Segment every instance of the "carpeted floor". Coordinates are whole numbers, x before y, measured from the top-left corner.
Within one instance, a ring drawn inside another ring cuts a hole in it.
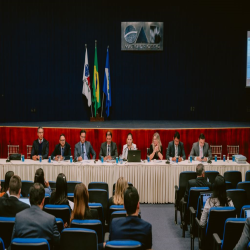
[[[184,239],[182,236],[182,231],[180,227],[180,218],[178,213],[178,225],[175,224],[174,219],[174,204],[140,204],[142,218],[152,224],[153,239],[153,243],[152,250],[185,250],[190,249],[190,243],[191,243],[189,231],[186,231],[186,236]],[[198,240],[196,237],[195,242],[195,250],[198,250]]]

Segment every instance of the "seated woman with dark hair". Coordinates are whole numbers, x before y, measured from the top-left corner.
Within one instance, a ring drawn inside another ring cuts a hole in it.
[[[109,199],[109,208],[112,205],[123,205],[124,203],[124,193],[127,188],[128,188],[128,184],[127,179],[126,181],[124,177],[120,177],[119,179],[118,177],[117,183],[115,185],[115,192],[114,196]]]
[[[203,226],[205,226],[207,222],[209,212],[211,207],[234,207],[234,205],[231,199],[227,197],[226,190],[226,185],[224,177],[220,175],[218,175],[215,179],[215,181],[213,187],[213,193],[211,197],[207,199],[206,203],[204,207],[200,221],[200,225]]]
[[[69,205],[72,210],[74,206],[74,203],[69,200],[68,201],[67,194],[67,181],[66,177],[63,173],[59,173],[61,174],[58,174],[56,182],[56,189],[52,192],[49,204],[60,205]]]
[[[45,190],[45,194],[47,194],[51,195],[52,191],[50,187],[49,182],[45,180],[44,173],[43,169],[41,168],[39,168],[38,170],[37,168],[34,179],[34,183],[38,183],[42,184]]]
[[[10,195],[8,190],[9,188],[9,183],[11,178],[14,174],[14,173],[13,171],[10,171],[6,172],[5,176],[5,180],[4,185],[0,194],[0,198],[1,197],[6,194],[9,196]]]
[[[87,189],[85,185],[82,183],[80,183],[75,186],[74,195],[74,206],[73,210],[71,214],[70,222],[75,219],[81,220],[86,219],[98,219],[98,213],[96,209],[90,209],[88,205],[89,198],[89,194]]]

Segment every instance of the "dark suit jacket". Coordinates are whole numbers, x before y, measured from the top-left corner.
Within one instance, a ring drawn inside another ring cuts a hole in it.
[[[58,245],[60,242],[60,234],[57,227],[55,217],[41,210],[38,206],[32,205],[30,209],[26,209],[16,215],[15,224],[13,229],[12,238],[12,239],[17,238],[44,238],[49,241],[51,248],[51,250],[53,245]]]
[[[212,160],[212,155],[211,150],[208,143],[205,142],[204,146],[203,147],[203,153],[204,157],[208,157],[209,160]],[[197,143],[193,143],[192,150],[191,148],[190,156],[195,157],[199,156],[199,142],[195,142]]]
[[[66,142],[64,148],[64,154],[65,160],[69,160],[71,155],[71,149],[70,145]],[[57,144],[55,147],[55,148],[52,154],[51,155],[51,159],[52,159],[57,155],[61,155],[61,148],[60,144]]]
[[[0,200],[0,216],[5,217],[15,217],[17,213],[18,213],[25,209],[29,208],[31,207],[23,202],[19,201],[17,197],[12,196],[8,197],[8,196],[6,197],[1,197]]]
[[[85,146],[86,152],[88,159],[91,159],[90,154],[90,153],[92,154],[92,158],[95,159],[96,157],[96,153],[93,148],[90,142],[89,141],[85,141]],[[79,143],[75,144],[74,154],[74,158],[76,161],[78,157],[82,156],[82,153],[81,142],[77,142]]]
[[[151,249],[152,245],[152,225],[136,216],[129,216],[125,217],[119,218],[114,218],[111,223],[110,227],[110,231],[109,240],[135,240],[141,242],[143,249]]]
[[[169,159],[169,157],[175,157],[175,148],[174,141],[170,141],[172,142],[169,142],[166,154],[166,159]],[[178,156],[182,157],[184,161],[186,158],[186,157],[183,143],[181,142],[179,142],[178,147]]]
[[[107,153],[107,142],[105,142],[101,144],[100,152],[99,155],[99,159],[101,159],[101,156],[106,157]],[[118,155],[117,146],[115,142],[111,142],[111,157],[114,158],[118,157]]]
[[[49,147],[49,142],[45,139],[43,137],[42,153],[43,160],[44,159],[48,159]],[[39,144],[38,139],[34,141],[32,147],[31,156],[31,160],[34,155],[38,155],[39,149]]]
[[[248,244],[250,241],[250,218],[247,218],[245,224],[241,237],[239,240],[239,241],[235,247],[234,250],[243,250],[247,249]]]
[[[189,180],[187,184],[185,193],[184,198],[185,201],[189,200],[188,199],[189,191],[191,187],[209,187],[211,191],[212,190],[212,186],[210,182],[207,182],[205,178],[201,177],[197,177],[196,179]]]

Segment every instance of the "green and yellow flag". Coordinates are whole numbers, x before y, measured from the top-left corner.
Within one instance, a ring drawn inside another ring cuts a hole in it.
[[[96,117],[97,110],[101,107],[100,91],[99,82],[98,64],[97,55],[97,46],[95,46],[95,50],[94,65],[94,72],[93,77],[92,90],[93,96],[92,101],[94,104],[94,116]]]

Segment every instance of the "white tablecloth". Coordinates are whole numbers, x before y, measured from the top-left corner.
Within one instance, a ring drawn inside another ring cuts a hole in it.
[[[81,181],[87,186],[89,182],[98,181],[107,182],[109,186],[109,194],[111,197],[113,185],[119,177],[123,176],[137,188],[140,196],[140,202],[151,203],[163,203],[174,202],[174,187],[175,185],[179,186],[179,174],[183,171],[195,171],[196,167],[199,162],[195,162],[189,163],[186,161],[176,164],[177,163],[166,164],[165,160],[158,162],[151,161],[150,163],[124,163],[122,164],[94,162],[93,160],[75,163],[70,163],[69,161],[48,163],[48,160],[43,160],[41,163],[33,160],[25,160],[25,162],[17,161],[6,163],[6,159],[0,159],[0,179],[4,179],[5,173],[10,170],[14,171],[14,173],[20,176],[22,180],[34,180],[35,171],[40,167],[44,169],[46,180],[56,181],[56,178],[59,173],[64,173],[66,176],[68,181]],[[234,170],[241,171],[243,182],[245,179],[245,174],[247,170],[250,170],[250,166],[248,163],[244,164],[240,164],[230,161],[229,163],[218,160],[218,162],[210,164],[204,163],[205,167],[205,170],[216,170],[223,175],[225,171]]]

